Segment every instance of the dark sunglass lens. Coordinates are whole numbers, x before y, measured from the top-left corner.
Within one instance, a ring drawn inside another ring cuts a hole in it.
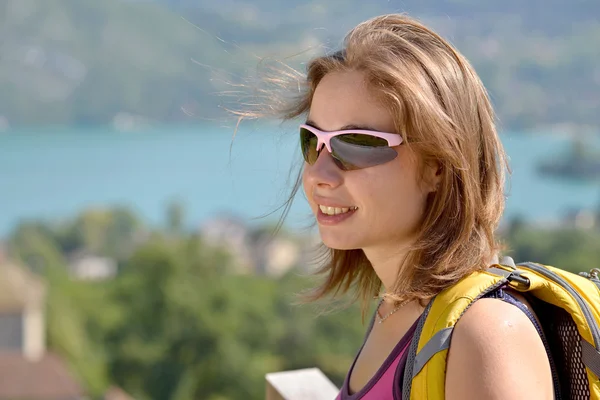
[[[300,141],[302,153],[305,161],[311,165],[315,163],[318,157],[319,153],[317,150],[318,139],[312,132],[305,128],[300,128]]]
[[[388,145],[386,140],[373,136],[361,134],[354,134],[350,135],[345,135],[337,136],[331,139],[332,155],[336,161],[337,165],[344,170],[352,170],[370,167],[386,163],[396,158],[397,154],[396,150]]]
[[[382,138],[370,135],[364,134],[346,134],[338,136],[339,140],[345,143],[361,146],[376,147],[388,147],[388,144],[386,140]]]

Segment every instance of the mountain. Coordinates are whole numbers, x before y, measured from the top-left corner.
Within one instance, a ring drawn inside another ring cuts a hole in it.
[[[192,61],[197,60],[217,66],[226,64],[219,42],[182,19],[179,15],[158,4],[111,0],[5,0],[0,7],[0,18],[2,34],[2,54],[0,60],[0,113],[13,125],[76,124],[110,124],[115,116],[125,113],[160,122],[180,120],[186,116],[180,109],[185,106],[191,109],[216,109],[215,102],[206,95],[215,89],[210,82],[211,72]]]
[[[255,70],[260,59],[265,56],[287,57],[307,49],[337,48],[344,34],[357,23],[372,16],[389,12],[406,12],[421,19],[450,40],[471,60],[489,90],[504,128],[515,130],[531,129],[543,130],[550,126],[598,126],[600,101],[600,3],[596,1],[531,0],[527,2],[507,0],[502,3],[489,0],[416,0],[364,2],[357,0],[306,1],[172,0],[6,0],[0,4],[1,53],[0,58],[0,117],[12,125],[53,124],[105,124],[129,116],[148,123],[183,122],[223,118],[222,108],[235,102],[235,96],[222,96]],[[298,66],[304,55],[293,61]]]

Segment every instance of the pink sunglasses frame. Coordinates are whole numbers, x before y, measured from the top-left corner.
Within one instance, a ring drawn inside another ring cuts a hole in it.
[[[319,152],[324,144],[330,154],[332,151],[330,141],[333,137],[346,134],[362,134],[377,137],[386,140],[390,148],[402,144],[403,140],[399,134],[367,130],[353,129],[334,131],[322,131],[310,125],[302,124],[299,128],[304,128],[312,133],[317,137],[318,141],[316,148]]]

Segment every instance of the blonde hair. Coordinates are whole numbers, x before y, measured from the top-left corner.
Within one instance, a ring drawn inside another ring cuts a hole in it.
[[[307,74],[297,95],[279,104],[278,113],[285,120],[308,114],[315,89],[325,75],[335,71],[357,70],[363,73],[372,92],[391,113],[397,130],[424,163],[436,162],[441,165],[442,178],[438,191],[429,197],[425,214],[417,239],[400,269],[395,286],[391,291],[398,300],[417,300],[424,302],[473,271],[485,268],[500,248],[494,234],[504,210],[505,154],[496,131],[494,113],[484,86],[467,60],[445,40],[422,24],[404,15],[392,14],[373,18],[360,24],[350,31],[344,41],[343,50],[315,58],[307,65]],[[355,289],[354,294],[364,300],[363,307],[381,290],[381,283],[362,250],[344,250],[326,249],[326,258],[317,273],[325,276],[324,282],[310,293],[309,298],[315,300],[331,294],[338,295]],[[293,193],[298,191],[298,180]]]

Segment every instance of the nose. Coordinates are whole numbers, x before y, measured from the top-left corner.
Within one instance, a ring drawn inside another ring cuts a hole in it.
[[[316,162],[313,165],[305,164],[304,173],[304,180],[312,187],[335,188],[339,186],[343,183],[343,172],[335,163],[330,153],[324,149],[319,155]]]

